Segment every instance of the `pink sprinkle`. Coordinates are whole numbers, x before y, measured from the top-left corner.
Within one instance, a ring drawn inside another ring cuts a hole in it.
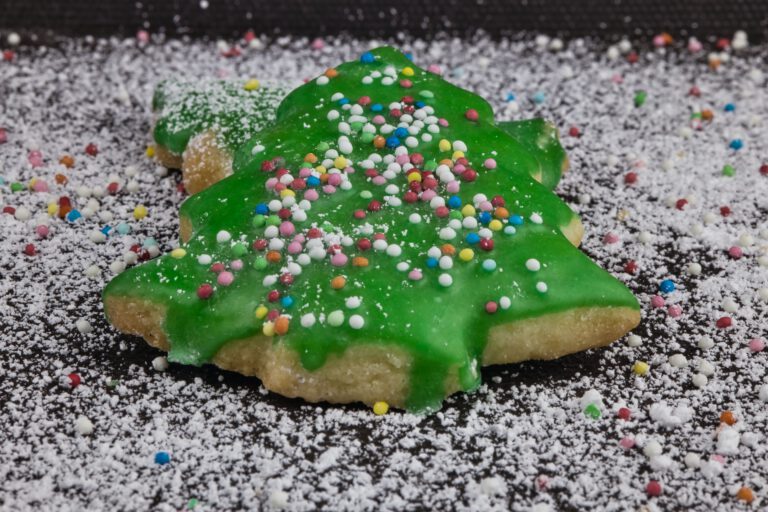
[[[295,232],[295,228],[292,222],[288,221],[285,221],[281,223],[279,227],[279,231],[282,236],[286,236],[286,237],[291,235]]]
[[[664,298],[658,295],[654,295],[651,299],[651,306],[655,308],[659,308],[664,307],[665,303],[665,302]]]
[[[443,127],[445,127],[449,126],[449,122],[444,118],[439,118],[438,120],[438,124]]]
[[[673,305],[668,308],[668,313],[670,317],[676,318],[682,315],[682,310],[681,306],[677,305]]]
[[[336,192],[336,188],[334,186],[330,185],[324,185],[322,191],[327,194],[332,194]]]
[[[380,125],[385,123],[386,121],[386,119],[381,115],[377,115],[373,117],[372,122],[373,124],[377,124]]]
[[[606,244],[613,244],[618,242],[619,241],[619,237],[616,233],[610,232],[609,232],[604,235],[603,239],[603,243]]]
[[[483,201],[478,205],[480,210],[485,212],[489,212],[493,210],[493,206],[491,202],[489,201]]]
[[[763,351],[765,348],[765,343],[762,339],[758,339],[756,338],[749,341],[749,349],[753,352],[755,353]]]
[[[379,186],[383,185],[387,183],[387,179],[380,175],[373,178],[372,181],[373,184]]]
[[[302,244],[296,241],[292,241],[288,246],[287,249],[290,255],[291,254],[297,254],[301,252],[302,250]]]
[[[546,490],[549,486],[549,479],[547,475],[539,475],[536,479],[536,483],[540,491],[541,490]]]
[[[347,263],[348,259],[348,257],[342,253],[340,252],[336,252],[338,253],[332,255],[331,260],[331,264],[338,267],[343,266]]]
[[[28,157],[29,162],[34,168],[41,167],[44,165],[42,154],[39,150],[34,150],[29,152]]]
[[[278,183],[278,179],[274,177],[270,177],[266,182],[265,185],[267,190],[271,190],[275,188],[275,187]]]
[[[7,133],[6,129],[2,128],[0,128],[0,144],[6,143],[7,141]]]
[[[423,192],[420,198],[423,202],[428,202],[432,200],[437,194],[434,190],[429,189],[424,191]]]
[[[49,190],[47,183],[43,180],[37,179],[39,180],[36,180],[33,186],[33,190],[36,192],[48,192]]]
[[[414,83],[410,80],[408,79],[404,79],[400,81],[400,83],[401,87],[406,88],[411,88],[413,84]]]
[[[274,191],[279,193],[280,192],[286,189],[288,187],[283,183],[279,182],[274,185]]]
[[[432,64],[428,66],[427,71],[437,75],[441,75],[442,73],[440,66],[436,64]]]
[[[612,82],[616,84],[622,84],[624,81],[623,76],[619,74],[613,74],[611,78]]]
[[[234,280],[234,276],[231,272],[227,271],[222,271],[224,272],[219,273],[217,279],[217,283],[222,286],[229,286]]]
[[[488,301],[485,305],[485,309],[487,313],[492,314],[496,313],[498,309],[498,304],[494,301]]]
[[[461,174],[466,170],[466,166],[461,163],[458,163],[454,165],[453,170],[454,174]]]
[[[310,201],[314,201],[318,199],[319,197],[319,193],[314,189],[310,189],[305,191],[303,197],[308,200]]]
[[[716,454],[715,454],[710,457],[711,460],[719,463],[724,465],[726,461],[726,459],[724,456]]]
[[[312,172],[312,168],[305,167],[300,169],[299,173],[299,177],[305,179],[311,176]]]
[[[728,253],[731,258],[736,260],[740,259],[743,255],[743,251],[741,247],[735,246],[731,246],[733,247],[729,248]]]
[[[422,279],[423,275],[420,269],[414,269],[409,272],[408,277],[411,280],[417,281]]]
[[[484,167],[490,170],[495,169],[497,166],[497,162],[492,158],[487,158],[484,163]]]
[[[631,437],[625,437],[620,440],[620,446],[627,450],[631,449],[635,444],[635,440]]]
[[[396,162],[401,166],[406,164],[410,162],[410,158],[409,155],[405,154],[401,154],[396,157]]]
[[[324,41],[320,38],[317,38],[312,41],[310,47],[314,50],[319,50],[323,49],[325,45]]]
[[[149,33],[145,30],[139,30],[136,35],[138,42],[144,44],[148,43],[150,38]]]
[[[665,40],[664,36],[660,35],[658,35],[653,38],[653,42],[654,46],[658,47],[662,47],[665,46]]]
[[[688,43],[687,47],[689,52],[694,53],[701,51],[703,47],[701,42],[694,38],[691,38]]]
[[[46,238],[49,234],[49,230],[48,226],[44,225],[38,225],[36,228],[36,232],[39,238]]]
[[[239,259],[235,260],[233,260],[230,265],[233,270],[241,270],[243,267],[243,261]]]
[[[468,109],[465,113],[465,117],[469,120],[474,122],[478,120],[479,119],[479,115],[476,109]]]
[[[337,187],[341,184],[342,180],[341,174],[337,173],[332,173],[334,174],[329,174],[328,180],[328,184],[332,186]]]
[[[446,191],[449,193],[454,194],[459,192],[460,188],[460,183],[458,180],[454,180],[446,184]]]

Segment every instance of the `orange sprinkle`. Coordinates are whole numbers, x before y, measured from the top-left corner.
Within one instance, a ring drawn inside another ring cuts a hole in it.
[[[320,174],[319,178],[322,184],[323,183],[327,183],[330,175],[327,173],[322,173],[324,174]]]
[[[736,498],[747,503],[752,503],[754,499],[754,493],[749,487],[743,486],[737,491]]]
[[[329,78],[333,78],[337,76],[338,76],[338,72],[336,69],[332,68],[328,68],[324,73],[325,76]]]
[[[68,182],[68,178],[65,175],[58,173],[55,176],[55,180],[57,184],[62,185],[66,184]]]
[[[318,161],[318,157],[313,153],[309,153],[304,157],[304,161],[310,163],[314,164]]]
[[[341,289],[345,286],[346,282],[346,278],[343,276],[335,276],[331,281],[331,286],[332,288],[337,290]]]
[[[454,246],[450,244],[445,244],[441,246],[441,250],[442,254],[450,256],[452,256],[455,254],[456,250]]]
[[[364,267],[368,266],[369,262],[367,258],[361,256],[357,256],[352,259],[352,265],[356,267]]]
[[[674,40],[672,36],[668,33],[665,32],[660,34],[661,37],[665,45],[667,46],[672,44]]]
[[[728,425],[733,425],[738,421],[733,413],[734,412],[728,411],[723,411],[720,416],[720,420],[722,423],[726,423]]]
[[[712,111],[708,109],[704,109],[701,113],[702,119],[705,121],[710,121],[713,119],[714,115]]]
[[[75,162],[73,157],[71,155],[65,154],[60,158],[59,163],[64,166],[68,168],[72,168],[73,167]]]
[[[374,137],[373,142],[375,148],[380,149],[384,147],[386,143],[386,139],[379,135]]]
[[[276,335],[283,335],[287,333],[289,329],[289,319],[285,316],[279,316],[276,320],[274,326],[274,330]]]
[[[454,164],[453,160],[449,159],[444,159],[440,161],[439,164],[446,165],[450,168],[452,168]]]
[[[505,219],[509,217],[509,212],[506,208],[502,207],[497,207],[494,212],[494,216],[497,218],[501,219]]]
[[[276,263],[280,262],[281,258],[281,256],[279,252],[275,251],[268,251],[266,255],[266,258],[269,263]]]

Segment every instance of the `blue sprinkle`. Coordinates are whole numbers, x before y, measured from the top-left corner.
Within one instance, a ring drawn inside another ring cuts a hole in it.
[[[6,181],[5,180],[3,177],[0,177],[0,186],[5,185]]]
[[[158,245],[157,241],[154,238],[150,237],[146,237],[143,242],[143,246],[144,248],[148,248],[152,246],[156,246]]]
[[[341,105],[345,105],[350,103],[350,100],[347,98],[343,98],[338,101],[338,103]]]
[[[155,454],[155,463],[162,465],[168,464],[170,462],[171,458],[169,453],[162,451],[160,451]]]
[[[492,215],[488,212],[485,211],[480,213],[478,217],[480,222],[483,224],[489,224],[492,219]]]
[[[281,298],[281,303],[284,308],[290,308],[294,303],[294,299],[290,296],[285,296]]]
[[[366,52],[361,55],[360,60],[361,63],[368,64],[372,63],[376,60],[375,59],[374,55],[370,52]]]
[[[743,146],[744,145],[742,140],[740,139],[734,139],[730,142],[729,147],[732,149],[736,150],[740,150]]]
[[[112,227],[108,225],[105,225],[100,231],[106,236],[108,236],[112,230]]]
[[[426,106],[426,103],[423,101],[416,101],[414,105],[415,105],[416,108],[422,108]]]
[[[319,186],[321,182],[319,178],[315,176],[311,176],[307,178],[306,183],[309,187],[315,187]]]
[[[724,110],[726,112],[734,112],[736,108],[736,107],[733,103],[729,103],[725,105]]]
[[[455,209],[459,208],[462,204],[461,198],[455,195],[450,197],[447,203],[450,208]]]
[[[426,262],[427,267],[430,268],[436,268],[438,265],[438,261],[436,258],[430,257],[429,257]]]
[[[391,149],[393,149],[397,148],[400,144],[400,140],[398,137],[394,136],[390,136],[390,137],[386,139],[386,146]]]
[[[670,279],[666,279],[661,282],[659,286],[659,290],[663,293],[670,293],[674,291],[675,291],[676,287],[675,282]]]
[[[516,98],[515,94],[510,92],[511,93],[507,93],[506,97],[506,101],[509,102],[514,101]]]
[[[409,133],[407,129],[403,127],[399,127],[394,131],[394,135],[399,138],[403,138],[408,137]]]
[[[504,229],[504,233],[508,235],[513,235],[516,233],[516,229],[512,226],[511,225],[507,225]]]
[[[413,54],[410,52],[404,52],[404,54],[407,59],[411,61],[413,61]]]
[[[128,234],[131,230],[131,226],[124,222],[121,222],[116,228],[119,234],[124,235]]]
[[[256,214],[265,215],[269,213],[269,209],[267,204],[265,203],[259,203],[255,208],[255,212]]]
[[[480,239],[480,236],[476,233],[473,232],[468,234],[465,239],[468,244],[473,245],[479,243]]]
[[[546,98],[544,93],[542,92],[536,92],[532,97],[532,101],[537,104],[543,104]]]
[[[74,209],[73,208],[66,216],[66,220],[70,222],[74,222],[82,216],[80,212],[78,210]]]
[[[519,226],[523,224],[523,218],[519,215],[515,214],[509,217],[509,223],[515,226]]]
[[[383,111],[383,105],[378,103],[371,105],[370,110],[373,112],[379,112]]]
[[[488,259],[483,261],[482,265],[483,269],[489,272],[493,272],[497,267],[497,264],[495,260],[491,259]]]

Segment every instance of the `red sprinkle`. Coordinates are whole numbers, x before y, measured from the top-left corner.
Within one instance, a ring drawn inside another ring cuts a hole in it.
[[[627,421],[631,419],[631,410],[625,407],[623,407],[618,410],[617,415],[619,419]]]
[[[581,133],[579,128],[575,126],[571,126],[569,129],[569,136],[574,137],[580,137]]]
[[[482,239],[481,239],[478,245],[483,251],[489,251],[493,250],[494,246],[494,242],[492,239],[484,238]]]
[[[3,56],[3,60],[9,62],[13,61],[15,57],[15,53],[13,51],[9,50],[4,50],[2,54]]]
[[[646,486],[646,491],[649,496],[654,497],[660,496],[662,492],[662,487],[659,482],[655,480],[650,480]]]
[[[498,309],[498,304],[494,301],[488,301],[485,305],[485,309],[487,313],[492,314],[496,313]]]
[[[34,244],[29,243],[31,244],[26,244],[23,250],[24,254],[28,255],[29,256],[34,256],[37,252],[35,247]]]
[[[369,210],[367,211],[375,212],[380,211],[382,207],[381,202],[380,202],[376,200],[372,200],[368,205],[367,209]]]
[[[465,117],[469,120],[474,122],[478,120],[479,119],[479,115],[476,109],[468,109],[465,113]]]
[[[15,208],[11,206],[6,206],[4,207],[3,208],[2,213],[11,215],[15,215]]]
[[[688,205],[688,201],[685,199],[680,199],[676,201],[675,206],[678,210],[684,210],[687,205]]]
[[[721,216],[726,217],[728,217],[730,214],[731,216],[732,210],[727,206],[722,206],[719,211],[720,211]]]
[[[357,242],[357,246],[360,251],[365,251],[369,250],[372,246],[372,244],[370,240],[366,238],[362,238]]]
[[[691,96],[700,97],[701,93],[701,91],[699,87],[695,85],[690,88],[689,93]]]
[[[729,248],[728,253],[731,258],[736,260],[740,259],[743,255],[743,250],[738,246],[733,246]]]
[[[116,195],[119,189],[119,185],[117,182],[108,183],[107,190],[110,195]]]
[[[630,172],[626,174],[624,178],[624,182],[627,184],[634,184],[638,181],[638,177],[637,173],[633,172]]]
[[[7,141],[7,131],[3,128],[0,127],[0,144],[8,142]]]
[[[768,176],[768,164],[763,164],[759,169],[760,174],[764,176]]]
[[[67,376],[70,382],[70,387],[74,389],[75,388],[81,384],[81,377],[76,373],[71,373]]]
[[[93,143],[89,143],[86,147],[84,152],[90,156],[95,157],[98,153],[98,147]]]
[[[637,263],[633,260],[629,260],[625,265],[623,270],[627,273],[634,275],[637,271],[639,267]]]
[[[204,283],[198,287],[197,291],[197,295],[199,298],[204,300],[210,298],[214,290],[212,286],[208,283]]]
[[[619,237],[616,233],[610,232],[609,232],[604,235],[603,239],[603,243],[606,244],[613,244],[618,242],[619,241]]]
[[[719,328],[723,329],[732,326],[733,322],[731,318],[729,317],[720,317],[716,322],[716,327]]]
[[[267,297],[269,302],[275,302],[279,300],[280,296],[280,292],[277,290],[273,290],[269,292]]]

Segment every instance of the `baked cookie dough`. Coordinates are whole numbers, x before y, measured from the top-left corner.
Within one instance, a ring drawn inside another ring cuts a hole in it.
[[[494,122],[492,109],[483,99],[415,66],[404,54],[385,46],[328,71],[290,93],[281,103],[273,122],[231,152],[232,173],[189,198],[180,208],[182,246],[159,258],[130,269],[113,279],[104,291],[105,312],[117,329],[144,337],[151,344],[169,352],[169,360],[194,365],[207,363],[261,378],[268,390],[312,401],[387,403],[413,411],[434,411],[450,393],[475,389],[481,382],[480,366],[556,357],[610,343],[639,323],[639,305],[628,289],[577,249],[583,230],[578,217],[551,191],[566,161],[552,128],[545,137],[516,139]]]

